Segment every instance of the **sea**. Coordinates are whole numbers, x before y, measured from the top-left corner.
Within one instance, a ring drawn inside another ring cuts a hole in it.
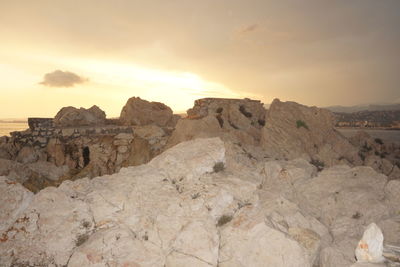
[[[27,122],[0,122],[0,137],[3,136],[10,136],[10,132],[17,131],[22,131],[28,129],[29,127]]]
[[[360,130],[364,131],[374,138],[379,138],[383,140],[384,141],[396,143],[400,144],[400,130],[394,130],[374,129],[366,129],[352,128],[348,128],[344,129],[338,129],[338,131],[342,133],[345,137],[349,138],[355,135]]]

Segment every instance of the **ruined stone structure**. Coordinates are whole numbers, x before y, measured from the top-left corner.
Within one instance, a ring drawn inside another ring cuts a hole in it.
[[[132,127],[115,125],[93,126],[65,127],[55,126],[53,118],[28,118],[29,129],[25,131],[20,131],[12,132],[11,135],[17,143],[24,145],[28,145],[42,147],[40,148],[46,147],[50,139],[55,138],[59,138],[65,141],[83,136],[104,135],[115,135],[121,133],[132,133]]]

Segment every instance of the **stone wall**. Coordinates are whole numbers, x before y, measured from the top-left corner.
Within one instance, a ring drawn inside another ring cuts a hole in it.
[[[28,124],[30,129],[33,130],[39,128],[54,128],[54,123],[53,118],[28,118]]]
[[[120,133],[133,133],[132,127],[126,126],[111,125],[101,126],[66,127],[55,127],[54,123],[52,118],[28,118],[29,129],[25,131],[20,131],[12,132],[11,135],[16,143],[23,145],[37,146],[42,148],[46,147],[50,139],[57,138],[66,141],[76,138],[84,136],[103,135],[116,135]]]

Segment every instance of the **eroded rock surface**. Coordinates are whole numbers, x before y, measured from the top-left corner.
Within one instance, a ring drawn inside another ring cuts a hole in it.
[[[262,129],[262,139],[261,143],[263,147],[271,157],[282,159],[292,159],[302,157],[312,160],[325,166],[331,166],[342,163],[357,165],[361,165],[362,162],[359,157],[356,149],[347,139],[334,129],[334,115],[328,110],[315,107],[309,107],[293,102],[285,102],[275,99],[272,103],[266,116],[265,125]]]
[[[399,202],[396,179],[387,184],[387,176],[376,173],[371,167],[359,167],[337,166],[318,172],[317,168],[303,159],[287,161],[257,161],[237,152],[242,147],[216,138],[206,138],[180,143],[155,158],[147,164],[134,167],[122,168],[119,173],[90,180],[86,178],[74,181],[66,181],[57,188],[49,187],[34,195],[19,185],[11,182],[4,177],[0,179],[0,202],[9,204],[0,206],[0,214],[7,214],[0,222],[0,262],[5,266],[31,265],[52,266],[256,266],[349,266],[355,263],[354,250],[366,226],[374,221],[382,230],[384,236],[391,235],[387,240],[393,246],[400,246],[400,221],[398,217]]]
[[[172,126],[176,123],[176,119],[173,115],[171,108],[164,104],[159,102],[151,102],[144,100],[139,97],[133,97],[128,100],[126,104],[123,108],[120,115],[120,123],[123,125],[137,125],[142,126],[152,124],[163,127],[166,126]]]
[[[56,115],[54,119],[54,125],[61,127],[69,127],[99,125],[105,125],[106,116],[105,112],[95,105],[88,109],[82,108],[77,109],[77,108],[71,106],[62,108]]]
[[[243,145],[258,146],[261,136],[261,129],[265,123],[265,115],[266,111],[260,101],[245,99],[232,99],[210,98],[196,100],[193,108],[187,111],[187,118],[179,120],[167,146],[172,146],[178,143],[200,137],[213,137],[218,136],[225,140],[241,143]]]

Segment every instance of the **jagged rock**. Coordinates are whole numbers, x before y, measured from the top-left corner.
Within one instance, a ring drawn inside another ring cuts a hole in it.
[[[199,119],[210,115],[217,118],[222,129],[223,128],[232,128],[246,130],[251,127],[261,128],[264,124],[265,110],[261,101],[246,99],[234,99],[212,98],[205,98],[203,99],[196,100],[193,108],[187,111],[188,118],[195,119]]]
[[[46,148],[46,151],[49,156],[49,161],[53,163],[57,166],[61,166],[65,164],[66,158],[65,147],[61,141],[60,143],[60,140],[56,138],[51,138],[53,139],[50,139]]]
[[[365,166],[370,166],[376,170],[376,171],[384,173],[386,175],[391,179],[400,179],[400,170],[398,166],[400,166],[399,156],[400,154],[400,146],[395,143],[391,143],[385,140],[378,138],[372,138],[370,135],[363,131],[358,131],[355,135],[350,138],[350,142],[356,146],[357,146],[359,150],[359,154],[363,160]]]
[[[182,142],[190,140],[197,138],[205,138],[216,137],[221,135],[221,129],[216,118],[211,116],[196,120],[188,119],[183,119],[179,120],[172,134],[167,143],[167,147],[171,147]]]
[[[294,102],[281,102],[276,98],[272,103],[266,116],[265,125],[262,129],[262,138],[261,143],[264,148],[271,157],[292,159],[299,157],[310,159],[321,162],[326,166],[332,166],[341,162],[359,165],[361,161],[357,153],[357,149],[348,142],[347,139],[334,129],[334,115],[328,110],[312,107],[303,106]]]
[[[138,126],[133,127],[134,129],[135,136],[139,137],[142,139],[147,141],[153,152],[153,155],[156,155],[160,153],[160,152],[165,146],[169,137],[168,133],[162,128],[158,126],[153,124],[154,125]]]
[[[176,122],[176,118],[174,118],[171,108],[162,103],[158,102],[149,102],[138,97],[133,97],[128,100],[126,104],[121,111],[120,120],[121,125],[137,125],[141,126],[145,125],[154,124],[162,127],[165,126],[174,126],[173,123]]]
[[[70,106],[62,108],[56,115],[54,119],[54,124],[59,127],[67,127],[74,126],[72,127],[83,126],[96,126],[105,124],[106,116],[105,112],[95,105],[88,109],[82,108],[78,109]]]
[[[0,144],[0,159],[3,159],[14,160],[20,149],[19,145],[14,143],[12,140],[12,138],[6,137],[7,138],[3,138],[1,143]]]
[[[69,170],[67,166],[62,166],[58,167],[53,164],[49,162],[41,161],[33,163],[31,163],[26,165],[29,169],[36,173],[42,178],[48,179],[49,180],[56,181],[62,176],[66,174]]]
[[[281,232],[266,225],[262,217],[256,215],[253,210],[247,210],[245,209],[238,214],[228,225],[221,230],[220,253],[219,266],[223,267],[242,266],[312,266],[312,262],[309,258],[304,248],[298,242]]]
[[[35,147],[28,146],[24,146],[18,153],[17,158],[16,156],[16,161],[22,163],[32,163],[37,161],[41,158],[44,159],[44,155],[39,150],[34,148]]]
[[[166,147],[170,147],[183,141],[201,137],[213,137],[218,136],[225,140],[236,142],[246,145],[257,146],[259,142],[261,134],[260,130],[264,124],[265,111],[262,102],[248,99],[232,99],[210,98],[196,100],[193,108],[187,111],[187,118],[179,120],[173,133]]]
[[[384,189],[387,181],[387,177],[381,174],[377,174],[371,167],[360,167],[350,168],[346,166],[336,166],[321,172],[317,177],[307,180],[295,187],[299,203],[302,208],[313,216],[317,218],[330,229],[331,233],[337,242],[349,238],[353,238],[357,239],[361,234],[362,226],[373,221],[377,221],[390,215],[390,209],[383,201],[385,196]]]
[[[2,195],[1,198],[2,206],[0,214],[0,233],[4,233],[17,219],[20,213],[28,206],[32,199],[33,194],[21,185],[15,182],[8,180],[5,176],[0,176],[0,191]],[[0,242],[4,242],[4,236],[0,237]]]
[[[0,159],[0,175],[7,176],[10,181],[15,182],[21,183],[26,188],[33,192],[37,192],[45,187],[55,185],[57,184],[58,179],[65,175],[68,171],[68,166],[62,166],[58,167],[49,162],[43,161],[34,162],[36,163],[23,164],[13,161],[8,160]]]

